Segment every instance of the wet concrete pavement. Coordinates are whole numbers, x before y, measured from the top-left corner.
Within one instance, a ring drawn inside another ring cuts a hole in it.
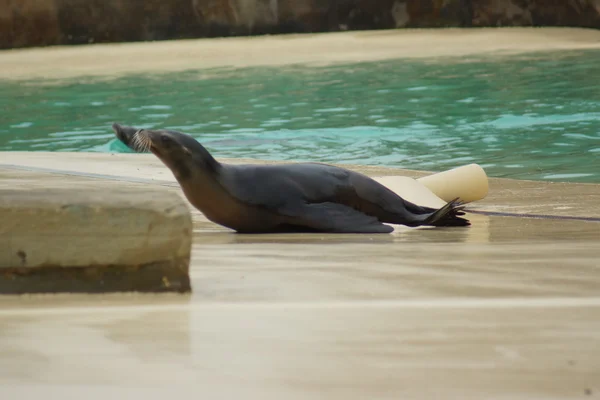
[[[192,295],[44,295],[0,298],[0,395],[5,398],[84,396],[89,399],[116,396],[135,399],[171,396],[201,396],[211,398],[291,399],[302,398],[353,399],[440,399],[516,399],[595,398],[600,392],[600,222],[575,220],[581,216],[596,218],[600,185],[557,184],[491,179],[489,197],[471,207],[486,211],[544,214],[544,218],[511,217],[469,214],[474,226],[466,229],[398,229],[391,235],[239,235],[213,224],[195,210],[191,272]],[[76,185],[100,180],[118,185],[152,185],[180,193],[168,170],[150,155],[3,153],[3,172],[38,174],[39,185],[52,178]],[[413,171],[355,167],[372,175],[421,175]],[[551,219],[558,214],[572,219]]]

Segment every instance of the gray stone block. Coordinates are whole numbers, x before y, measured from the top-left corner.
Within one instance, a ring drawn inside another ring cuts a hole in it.
[[[55,175],[29,173],[22,171],[0,171],[0,293],[148,291],[190,291],[189,270],[191,247],[192,223],[188,207],[180,196],[166,188]]]

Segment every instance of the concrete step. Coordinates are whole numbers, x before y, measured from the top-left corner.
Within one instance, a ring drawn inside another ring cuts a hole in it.
[[[158,186],[28,171],[0,169],[0,282],[0,294],[55,292],[100,292],[133,291],[152,292],[169,291],[190,292],[189,267],[191,248],[192,221],[188,207],[181,197],[172,191]]]

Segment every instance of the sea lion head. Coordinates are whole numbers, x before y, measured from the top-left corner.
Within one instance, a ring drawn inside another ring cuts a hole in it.
[[[215,173],[219,164],[205,148],[197,141],[189,135],[177,131],[169,130],[154,130],[123,126],[115,123],[112,127],[117,137],[126,145],[137,152],[145,152],[150,151],[156,156],[171,170],[178,181],[184,181],[192,177],[195,173],[202,172],[208,172]]]

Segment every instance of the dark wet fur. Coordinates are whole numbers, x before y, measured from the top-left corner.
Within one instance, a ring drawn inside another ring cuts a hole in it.
[[[462,227],[469,226],[470,222],[465,218],[464,205],[459,199],[454,199],[439,209],[420,206],[407,201],[376,181],[360,173],[331,165],[315,163],[301,163],[266,165],[253,164],[243,165],[230,165],[217,162],[207,150],[191,136],[176,131],[160,130],[138,133],[137,128],[121,126],[116,124],[112,127],[121,141],[135,151],[148,149],[147,143],[142,140],[141,144],[138,136],[153,137],[153,152],[159,149],[161,158],[167,156],[167,165],[174,173],[190,202],[212,221],[240,232],[249,233],[286,232],[389,233],[394,229],[387,224],[400,224],[408,226]]]

